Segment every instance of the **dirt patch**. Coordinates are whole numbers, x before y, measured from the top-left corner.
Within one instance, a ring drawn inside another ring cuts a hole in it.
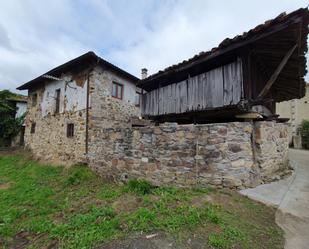
[[[176,240],[169,236],[165,234],[161,233],[161,234],[138,235],[128,238],[121,240],[113,241],[103,246],[98,247],[95,249],[183,249],[187,248],[180,245],[176,241]],[[150,238],[146,237],[150,236]]]
[[[7,248],[12,249],[25,249],[34,244],[39,245],[38,249],[39,248],[54,249],[58,248],[58,242],[54,241],[53,241],[47,245],[45,244],[45,240],[47,236],[47,235],[42,233],[40,234],[31,233],[26,231],[22,231],[22,232],[17,233],[8,244]]]
[[[9,243],[9,248],[12,249],[21,249],[26,248],[30,241],[32,237],[32,234],[28,232],[22,231],[24,232],[17,233],[13,238],[11,243]]]
[[[19,150],[11,147],[6,147],[4,148],[0,148],[0,156],[17,155],[15,154],[19,152]]]
[[[124,195],[117,199],[112,205],[112,206],[117,213],[120,213],[125,212],[125,213],[134,211],[135,210],[139,207],[142,201],[142,198],[131,195],[127,194],[129,195]]]
[[[26,149],[19,147],[9,147],[7,148],[0,148],[0,157],[5,156],[22,156],[24,160],[32,160],[34,159],[30,151]]]
[[[206,205],[204,204],[211,203],[209,204],[214,204],[214,202],[213,198],[209,195],[202,195],[204,196],[199,196],[195,197],[191,200],[191,204],[193,207],[200,208],[204,206]]]
[[[139,234],[128,236],[128,237],[112,241],[106,244],[96,247],[96,249],[211,249],[215,248],[207,244],[207,239],[211,231],[212,232],[220,232],[221,230],[219,227],[213,224],[209,224],[206,226],[202,226],[198,228],[194,231],[186,231],[182,233],[175,237],[162,232],[145,234]]]
[[[5,190],[10,188],[11,187],[11,183],[0,183],[0,190]]]

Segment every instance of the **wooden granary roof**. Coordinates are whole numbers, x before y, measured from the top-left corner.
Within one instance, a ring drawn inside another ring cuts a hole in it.
[[[237,57],[241,57],[247,53],[253,58],[258,65],[258,75],[266,82],[269,80],[288,51],[295,47],[280,73],[271,87],[272,91],[272,96],[276,102],[303,97],[305,93],[305,84],[304,77],[307,71],[306,67],[307,37],[308,33],[309,15],[308,9],[302,8],[288,14],[283,13],[276,17],[244,33],[233,38],[226,38],[218,46],[206,52],[202,52],[189,59],[158,72],[139,82],[138,85],[145,90],[148,91],[177,82],[212,69],[229,63]],[[254,79],[254,74],[244,80],[244,89],[248,84],[253,84],[250,88],[251,94],[248,98],[257,98],[258,92],[254,93]],[[244,63],[250,63],[250,61],[244,61]]]

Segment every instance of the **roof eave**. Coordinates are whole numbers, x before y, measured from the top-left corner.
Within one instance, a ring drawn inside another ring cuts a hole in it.
[[[20,86],[15,89],[20,90],[26,90],[34,86],[43,80],[47,80],[41,76],[46,75],[53,75],[54,73],[58,73],[62,71],[66,71],[66,69],[65,68],[71,66],[69,65],[80,63],[85,60],[89,60],[91,63],[91,61],[97,64],[100,63],[108,67],[127,78],[135,82],[139,82],[139,78],[129,73],[122,69],[107,61],[96,55],[93,51],[90,51],[80,56],[61,65],[52,69],[51,70]]]

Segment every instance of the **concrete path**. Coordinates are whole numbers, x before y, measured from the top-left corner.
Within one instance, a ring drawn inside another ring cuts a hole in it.
[[[276,222],[285,232],[285,236],[286,240],[285,249],[309,249],[309,151],[299,150],[290,150],[289,155],[292,165],[296,168],[294,174],[288,178],[280,181],[259,186],[253,189],[248,189],[240,191],[240,193],[258,201],[260,201],[266,204],[278,207],[278,210],[276,214]]]

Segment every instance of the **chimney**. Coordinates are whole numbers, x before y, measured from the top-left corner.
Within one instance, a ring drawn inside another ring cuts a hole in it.
[[[146,78],[147,78],[147,74],[148,70],[146,68],[142,68],[141,71],[141,78],[142,80]]]

